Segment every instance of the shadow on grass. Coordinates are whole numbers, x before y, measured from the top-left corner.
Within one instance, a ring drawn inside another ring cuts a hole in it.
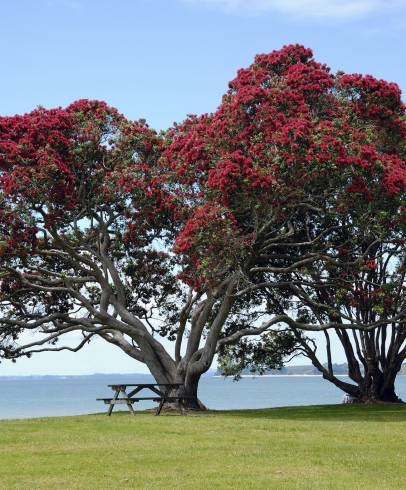
[[[346,405],[341,405],[301,406],[247,410],[219,411],[209,411],[210,414],[220,414],[233,417],[239,417],[257,419],[257,418],[299,420],[313,420],[318,421],[322,420],[335,421],[374,421],[397,422],[406,422],[406,404],[386,404]]]
[[[398,422],[406,422],[406,403],[404,404],[378,404],[356,405],[347,405],[343,404],[335,405],[299,406],[271,408],[265,409],[223,410],[210,410],[202,412],[188,412],[185,417],[210,417],[214,416],[259,419],[323,421],[354,421],[361,422],[365,421]],[[111,417],[107,417],[106,413],[99,412],[99,413],[88,414],[88,416],[98,416],[102,415],[111,420],[116,418],[127,417],[136,420],[137,415],[156,417],[154,410],[141,410],[137,411],[135,417],[130,413],[125,411],[117,410]],[[184,417],[183,415],[176,411],[165,411],[158,417]]]

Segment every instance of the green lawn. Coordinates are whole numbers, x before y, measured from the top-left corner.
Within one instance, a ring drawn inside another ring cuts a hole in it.
[[[117,488],[164,489],[365,489],[406,489],[406,406],[340,406],[298,407],[247,411],[213,412],[183,416],[165,414],[158,418],[149,413],[139,413],[134,417],[126,413],[116,413],[111,417],[96,415],[0,421],[0,489],[113,489]]]

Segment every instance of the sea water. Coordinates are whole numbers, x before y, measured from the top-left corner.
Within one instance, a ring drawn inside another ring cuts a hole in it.
[[[22,418],[85,414],[106,411],[106,406],[95,398],[112,397],[112,392],[108,384],[155,382],[151,376],[139,374],[111,374],[109,375],[41,377],[28,377],[0,378],[0,418]],[[202,378],[199,387],[199,397],[206,406],[211,409],[247,409],[284,406],[329,404],[337,404],[342,402],[343,392],[319,376],[274,375],[270,376],[245,377],[236,382],[229,378],[207,376]],[[406,400],[406,376],[398,376],[396,390],[401,399]],[[156,406],[148,402],[142,402],[133,406],[137,410]],[[115,410],[126,409],[125,405],[115,406]],[[342,379],[349,380],[344,375]]]

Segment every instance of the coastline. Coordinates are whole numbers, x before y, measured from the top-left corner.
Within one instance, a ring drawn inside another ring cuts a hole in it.
[[[253,374],[251,375],[241,375],[240,378],[256,378],[285,377],[290,377],[288,378],[297,377],[322,377],[322,375],[320,374],[273,374],[257,375]],[[211,377],[216,378],[232,378],[232,376],[214,375]],[[348,377],[348,374],[337,374],[334,376],[344,377]]]

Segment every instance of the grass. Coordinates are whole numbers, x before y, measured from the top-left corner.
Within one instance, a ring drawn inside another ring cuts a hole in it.
[[[185,489],[367,489],[406,489],[406,407],[398,405],[361,406],[338,405],[333,406],[295,407],[262,410],[210,412],[185,416],[173,415],[154,416],[150,413],[139,413],[134,417],[126,413],[116,413],[110,418],[100,414],[83,416],[0,421],[0,489],[7,489]]]

